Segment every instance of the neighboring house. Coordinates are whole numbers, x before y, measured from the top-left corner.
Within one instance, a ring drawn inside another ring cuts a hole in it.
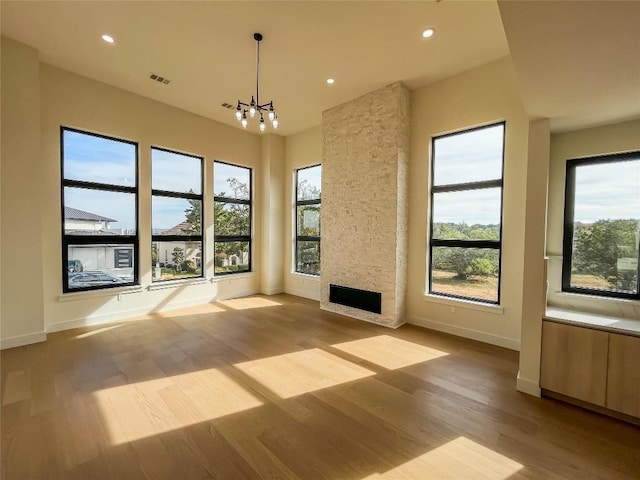
[[[123,244],[105,244],[101,245],[70,245],[68,255],[68,260],[78,260],[82,263],[84,270],[96,270],[108,272],[121,277],[127,277],[133,275],[133,248]],[[119,231],[110,229],[110,224],[118,221],[116,220],[93,213],[70,207],[65,207],[65,218],[64,225],[66,233],[82,235],[120,235]]]
[[[70,233],[77,231],[83,234],[87,234],[84,232],[100,232],[100,234],[109,233],[111,223],[118,221],[113,219],[89,212],[70,207],[64,207],[65,221],[65,232]]]
[[[173,265],[173,253],[175,248],[180,248],[184,253],[185,260],[193,261],[197,266],[201,266],[202,250],[201,242],[198,240],[196,241],[169,241],[165,242],[161,241],[154,242],[156,246],[158,254],[158,262],[165,265]],[[193,230],[193,225],[186,220],[169,229],[162,231],[159,235],[186,235]]]

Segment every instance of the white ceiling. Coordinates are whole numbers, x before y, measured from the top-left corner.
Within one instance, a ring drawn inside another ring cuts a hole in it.
[[[551,129],[556,132],[640,117],[640,1],[539,1],[499,0],[499,6],[525,108],[530,116],[551,118]]]
[[[255,52],[254,31],[265,35],[261,47],[261,101],[273,99],[280,116],[280,134],[286,135],[320,124],[322,111],[398,80],[416,88],[509,55],[496,1],[462,1],[318,2],[306,1],[282,2],[266,1],[196,2],[130,1],[126,2],[62,1],[27,2],[4,0],[0,3],[2,34],[39,49],[41,61],[237,127],[232,110],[221,108],[223,102],[248,101],[255,89]],[[162,85],[148,79],[151,71],[171,79],[170,85]],[[116,38],[116,44],[110,47],[99,39],[104,32]],[[420,34],[426,27],[436,27],[436,35],[428,40]],[[328,77],[335,77],[335,84],[329,87],[325,82]]]
[[[532,117],[550,117],[555,132],[640,116],[640,1],[598,1],[444,0],[355,2],[351,1],[207,1],[199,2],[177,1],[0,1],[2,35],[38,48],[42,61],[236,127],[232,111],[221,107],[222,102],[248,101],[255,90],[255,32],[262,32],[260,100],[273,100],[280,116],[279,134],[286,135],[320,124],[322,111],[393,82],[402,80],[411,88],[421,87],[511,54],[527,111]],[[170,85],[160,85],[147,77],[153,72],[171,79]],[[426,40],[420,36],[425,27],[436,27],[436,36]],[[114,36],[117,44],[110,46],[99,40],[103,32]],[[324,82],[330,76],[337,80],[331,87]],[[256,122],[248,128],[257,132]]]

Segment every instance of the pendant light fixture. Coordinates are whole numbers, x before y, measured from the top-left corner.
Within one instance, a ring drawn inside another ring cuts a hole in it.
[[[251,101],[248,103],[238,100],[237,106],[235,114],[236,118],[241,124],[243,128],[247,128],[249,118],[255,118],[257,114],[259,117],[259,130],[263,133],[266,129],[265,117],[271,124],[272,128],[277,129],[279,124],[278,118],[273,105],[273,100],[260,105],[259,94],[259,78],[260,56],[260,43],[264,37],[259,33],[254,33],[253,37],[256,42],[256,87],[255,96],[251,95]]]

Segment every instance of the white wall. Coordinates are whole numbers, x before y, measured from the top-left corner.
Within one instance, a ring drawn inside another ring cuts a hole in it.
[[[44,339],[43,271],[42,254],[43,229],[41,212],[46,200],[42,197],[45,175],[40,164],[40,120],[38,80],[38,52],[27,46],[2,37],[1,44],[1,155],[2,161],[1,194],[2,249],[0,253],[2,267],[0,294],[2,298],[0,317],[0,341],[2,348]]]
[[[562,254],[564,206],[564,192],[567,160],[577,158],[629,151],[640,150],[640,119],[605,126],[555,134],[551,136],[551,150],[548,201],[549,206],[547,230],[547,254],[549,258],[548,277],[549,286],[547,300],[550,306],[614,316],[640,319],[640,302],[620,299],[610,299],[585,295],[561,293]]]
[[[528,120],[521,102],[514,70],[510,60],[506,58],[415,91],[412,96],[411,149],[409,184],[409,226],[407,316],[408,322],[518,350],[520,344],[522,312],[524,263],[524,241],[528,128]],[[427,220],[429,216],[428,193],[431,137],[502,120],[506,120],[502,246],[501,308],[475,305],[455,300],[444,300],[425,295],[427,271]]]
[[[295,236],[295,218],[293,214],[295,206],[295,170],[301,168],[322,163],[322,127],[318,126],[287,137],[285,141],[284,217],[284,252],[283,263],[285,292],[295,295],[316,300],[320,300],[320,278],[316,276],[295,273],[295,265],[293,257]]]

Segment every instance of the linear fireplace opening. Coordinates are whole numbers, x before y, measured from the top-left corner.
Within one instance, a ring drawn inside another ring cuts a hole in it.
[[[379,314],[381,314],[381,293],[331,284],[329,286],[329,300],[330,302]]]

